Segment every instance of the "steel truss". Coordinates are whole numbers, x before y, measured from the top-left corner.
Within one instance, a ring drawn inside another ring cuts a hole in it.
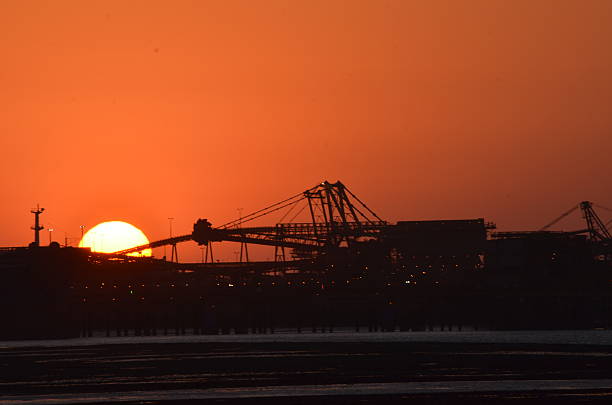
[[[285,249],[294,249],[294,256],[303,257],[311,257],[337,248],[348,247],[356,242],[378,237],[381,231],[387,228],[388,224],[384,221],[344,185],[339,181],[335,183],[325,181],[303,192],[215,228],[207,219],[197,219],[191,234],[160,240],[118,252],[116,254],[126,254],[191,240],[195,241],[200,245],[208,245],[212,242],[230,241],[245,244],[255,244],[275,247],[275,261],[284,261],[286,257]],[[273,226],[243,226],[245,224],[275,213],[284,213],[280,221]],[[301,222],[293,222],[300,217]],[[283,222],[289,217],[289,222]]]

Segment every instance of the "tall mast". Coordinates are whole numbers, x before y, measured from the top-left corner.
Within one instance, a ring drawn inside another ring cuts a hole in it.
[[[34,230],[35,239],[34,240],[34,246],[36,247],[40,246],[40,230],[44,229],[44,227],[40,225],[39,216],[43,213],[44,209],[39,207],[39,204],[37,204],[37,208],[34,210],[33,208],[31,211],[35,216],[35,225],[30,229]]]

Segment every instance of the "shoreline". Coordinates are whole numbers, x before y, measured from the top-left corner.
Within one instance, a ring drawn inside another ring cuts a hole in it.
[[[465,331],[372,332],[356,332],[346,329],[337,329],[332,332],[307,332],[298,333],[281,329],[274,333],[262,334],[184,335],[131,336],[105,337],[101,331],[97,336],[61,339],[19,340],[0,341],[0,350],[17,348],[38,347],[55,347],[148,344],[185,344],[208,343],[343,343],[450,343],[499,344],[536,344],[612,346],[612,330],[519,330],[505,331],[495,330]]]

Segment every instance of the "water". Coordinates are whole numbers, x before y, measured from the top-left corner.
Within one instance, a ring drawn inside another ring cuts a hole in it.
[[[612,386],[612,379],[580,380],[517,380],[495,381],[465,381],[374,383],[281,386],[171,390],[157,391],[136,391],[113,393],[94,393],[8,396],[0,397],[0,403],[4,405],[29,404],[78,404],[107,402],[180,401],[191,400],[257,398],[288,398],[317,396],[376,395],[437,394],[462,393],[506,393],[530,391],[534,392],[592,390],[609,390]]]
[[[486,393],[563,392],[573,396],[596,391],[606,395],[612,393],[611,356],[612,330],[492,331],[355,332],[347,328],[328,333],[297,333],[281,329],[274,334],[104,337],[102,332],[91,338],[0,342],[0,362],[27,370],[16,378],[10,368],[4,369],[5,380],[0,380],[0,391],[11,392],[11,396],[0,394],[0,404],[70,404],[221,399],[305,397],[326,397],[388,395]],[[374,346],[376,353],[367,345],[349,349],[341,343],[387,343],[414,343],[417,348],[402,353],[402,346]],[[461,343],[476,343],[493,345],[463,351]],[[456,343],[450,349],[417,343]],[[198,343],[238,343],[232,346],[220,345],[198,346]],[[315,343],[340,343],[325,350]],[[278,346],[253,346],[248,343],[279,343]],[[494,344],[514,344],[523,346],[495,348]],[[305,343],[297,348],[282,343]],[[347,372],[355,377],[342,377]]]

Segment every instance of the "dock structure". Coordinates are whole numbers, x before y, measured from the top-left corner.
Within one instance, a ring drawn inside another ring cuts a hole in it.
[[[25,336],[44,337],[74,335],[89,336],[103,331],[108,336],[172,334],[271,333],[283,331],[327,333],[348,328],[355,331],[401,331],[532,328],[608,328],[612,319],[612,292],[610,288],[611,252],[610,233],[589,202],[582,202],[573,211],[582,210],[586,228],[569,232],[549,231],[554,222],[539,231],[493,232],[495,226],[482,218],[458,220],[400,221],[394,224],[382,219],[342,183],[323,182],[303,192],[215,228],[208,219],[197,219],[190,234],[176,236],[110,254],[96,253],[80,248],[39,247],[38,233],[42,208],[35,209],[35,242],[28,248],[0,249],[0,320],[7,326],[1,338]],[[221,262],[212,261],[212,244],[238,241],[245,251],[250,243],[274,248],[274,260]],[[128,256],[130,252],[193,241],[203,246],[202,263]],[[271,225],[258,223],[279,214],[282,218]]]

